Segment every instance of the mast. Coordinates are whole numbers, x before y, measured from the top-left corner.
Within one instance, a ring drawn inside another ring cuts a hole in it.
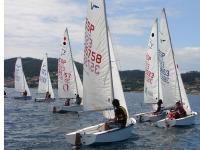
[[[47,65],[46,63],[47,67],[47,75],[48,87],[48,93],[49,91],[49,78],[50,80],[48,69],[48,54],[46,52],[46,61]]]
[[[180,86],[177,73],[177,69],[175,61],[174,52],[172,46],[171,37],[169,32],[168,23],[165,11],[164,7],[163,10],[165,17],[166,21],[167,29],[169,35],[170,45],[172,52],[173,60],[175,68],[177,82],[178,84],[179,93],[181,104],[182,102],[182,97],[181,93]]]
[[[160,79],[160,64],[159,66],[160,63],[159,58],[159,54],[158,41],[158,18],[156,18],[156,30],[157,40],[156,38],[157,42],[157,45],[156,43],[157,49],[157,69],[158,77],[157,75],[158,79],[158,99],[157,100],[161,99],[160,98],[160,83],[159,85]]]
[[[111,83],[111,90],[112,88],[111,92],[112,90],[111,96],[112,96],[111,100],[114,99],[114,92],[113,81],[112,68],[111,59],[110,52],[110,48],[108,34],[108,25],[107,21],[106,8],[105,0],[103,0],[104,6],[104,13],[106,26],[106,30],[107,42],[109,57],[109,63],[110,69]]]
[[[77,81],[76,78],[74,66],[75,65],[74,62],[72,53],[71,48],[69,37],[68,30],[66,27],[67,36],[69,44],[70,53],[72,61],[73,72],[75,81],[76,88],[77,94],[79,94],[78,91]]]

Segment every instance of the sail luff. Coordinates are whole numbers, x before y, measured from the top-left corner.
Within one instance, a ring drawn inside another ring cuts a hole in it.
[[[104,4],[104,13],[105,17],[106,29],[107,42],[108,50],[109,63],[110,71],[111,85],[111,91],[112,95],[111,96],[111,100],[115,99],[114,98],[114,94],[113,79],[112,66],[111,61],[110,46],[108,32],[108,24],[106,11],[106,7],[105,0],[103,0]]]
[[[45,68],[47,68],[48,78],[47,77],[48,81],[48,92],[49,90],[49,80],[50,78],[48,68],[48,54],[46,52],[46,59],[47,59],[46,63],[47,67]],[[51,82],[51,81],[50,80],[50,82]]]
[[[159,60],[159,49],[158,51],[159,47],[158,42],[159,44],[158,39],[158,35],[159,37],[158,32],[158,18],[156,18],[156,30],[157,36],[156,40],[157,38],[156,42],[157,41],[156,45],[157,49],[157,70],[158,84],[158,99],[157,97],[158,100],[161,99],[160,96],[160,72],[159,69],[160,71],[160,67],[159,63],[160,65]]]

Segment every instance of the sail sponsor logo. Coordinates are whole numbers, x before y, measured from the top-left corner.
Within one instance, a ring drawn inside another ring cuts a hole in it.
[[[88,70],[98,75],[99,74],[100,66],[100,65],[102,61],[102,55],[99,54],[92,49],[93,43],[93,41],[91,35],[94,31],[95,30],[95,26],[87,19],[89,18],[86,18],[85,33],[85,44],[84,42],[85,47],[84,52],[84,67],[90,69]]]
[[[145,79],[148,83],[152,84],[152,80],[154,79],[154,74],[150,69],[150,61],[153,59],[151,57],[147,52],[146,56],[146,60],[145,73]]]
[[[165,67],[164,56],[165,58],[165,53],[163,53],[163,52],[159,50],[159,56],[160,66],[160,70],[161,80],[166,83],[169,83],[169,74],[170,76],[169,69],[168,71]]]
[[[91,10],[94,10],[92,9],[97,8],[98,9],[100,7],[92,3],[91,4]]]

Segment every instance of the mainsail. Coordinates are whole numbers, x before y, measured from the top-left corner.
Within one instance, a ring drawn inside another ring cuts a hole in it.
[[[148,45],[148,49],[146,53],[145,64],[145,70],[144,89],[144,102],[147,103],[155,103],[161,98],[162,100],[162,90],[160,84],[159,66],[158,57],[158,20],[156,19],[153,24],[152,29],[151,31]]]
[[[160,49],[159,53],[160,67],[161,80],[162,88],[163,92],[163,96],[165,105],[170,106],[171,106],[175,105],[176,101],[181,101],[186,109],[188,114],[192,112],[191,111],[189,103],[187,97],[180,74],[176,66],[176,64],[173,50],[170,35],[167,20],[165,10],[163,9],[161,17],[160,26]]]
[[[61,54],[59,59],[58,62],[58,96],[61,98],[74,98],[77,96],[74,94],[79,94],[80,97],[82,97],[82,84],[80,78],[73,60],[72,53],[70,45],[69,37],[67,27],[64,33],[64,40],[62,44]]]
[[[109,49],[107,31],[107,25],[105,16],[104,1],[94,0],[88,0],[88,7],[85,28],[85,47],[84,51],[83,82],[83,102],[85,110],[103,110],[112,107],[112,100],[113,98],[112,93],[111,68],[110,70]]]
[[[50,77],[48,70],[47,58],[47,54],[46,54],[43,60],[41,67],[39,80],[38,93],[46,93],[47,91],[51,94],[51,98],[54,98],[54,94],[51,82]]]
[[[88,0],[88,7],[86,20],[85,31],[85,40],[84,61],[83,84],[83,92],[84,110],[102,110],[112,108],[112,102],[113,98],[119,98],[121,104],[127,109],[123,93],[119,76],[119,73],[117,68],[113,50],[111,46],[111,40],[109,43],[109,36],[105,8],[105,1],[93,0]],[[105,113],[105,117],[109,118],[113,115],[113,111],[111,114]]]
[[[18,57],[16,61],[15,68],[15,90],[19,92],[24,92],[26,89],[27,93],[27,96],[31,96],[30,91],[28,87],[28,84],[27,84],[25,76],[23,71],[22,62],[20,57]]]

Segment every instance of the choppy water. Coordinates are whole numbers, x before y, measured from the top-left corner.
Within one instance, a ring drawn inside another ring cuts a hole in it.
[[[99,122],[103,119],[100,114],[93,113],[91,114],[86,113],[82,114],[78,117],[78,115],[74,113],[62,114],[52,114],[52,106],[61,104],[61,101],[57,100],[56,102],[52,103],[36,103],[32,100],[28,101],[19,100],[15,100],[11,98],[4,99],[5,107],[5,119],[4,123],[5,137],[5,150],[19,150],[26,149],[43,150],[41,149],[50,150],[69,150],[76,149],[66,142],[64,135],[69,132],[91,125],[97,124]],[[134,134],[128,140],[121,142],[113,143],[105,145],[99,146],[87,146],[80,148],[86,150],[102,150],[100,149],[109,150],[113,149],[116,150],[152,150],[159,149],[166,150],[173,150],[171,149],[181,150],[185,149],[200,150],[200,95],[189,95],[190,104],[193,110],[198,112],[198,117],[196,121],[197,125],[185,128],[181,128],[161,129],[155,127],[148,124],[137,124],[134,128]],[[141,106],[143,99],[143,93],[130,92],[125,94],[130,116],[136,113],[141,112]],[[8,94],[12,97],[16,94],[13,89],[6,89]],[[36,97],[36,89],[31,89],[33,97]],[[144,111],[148,111],[150,108],[142,106]]]

